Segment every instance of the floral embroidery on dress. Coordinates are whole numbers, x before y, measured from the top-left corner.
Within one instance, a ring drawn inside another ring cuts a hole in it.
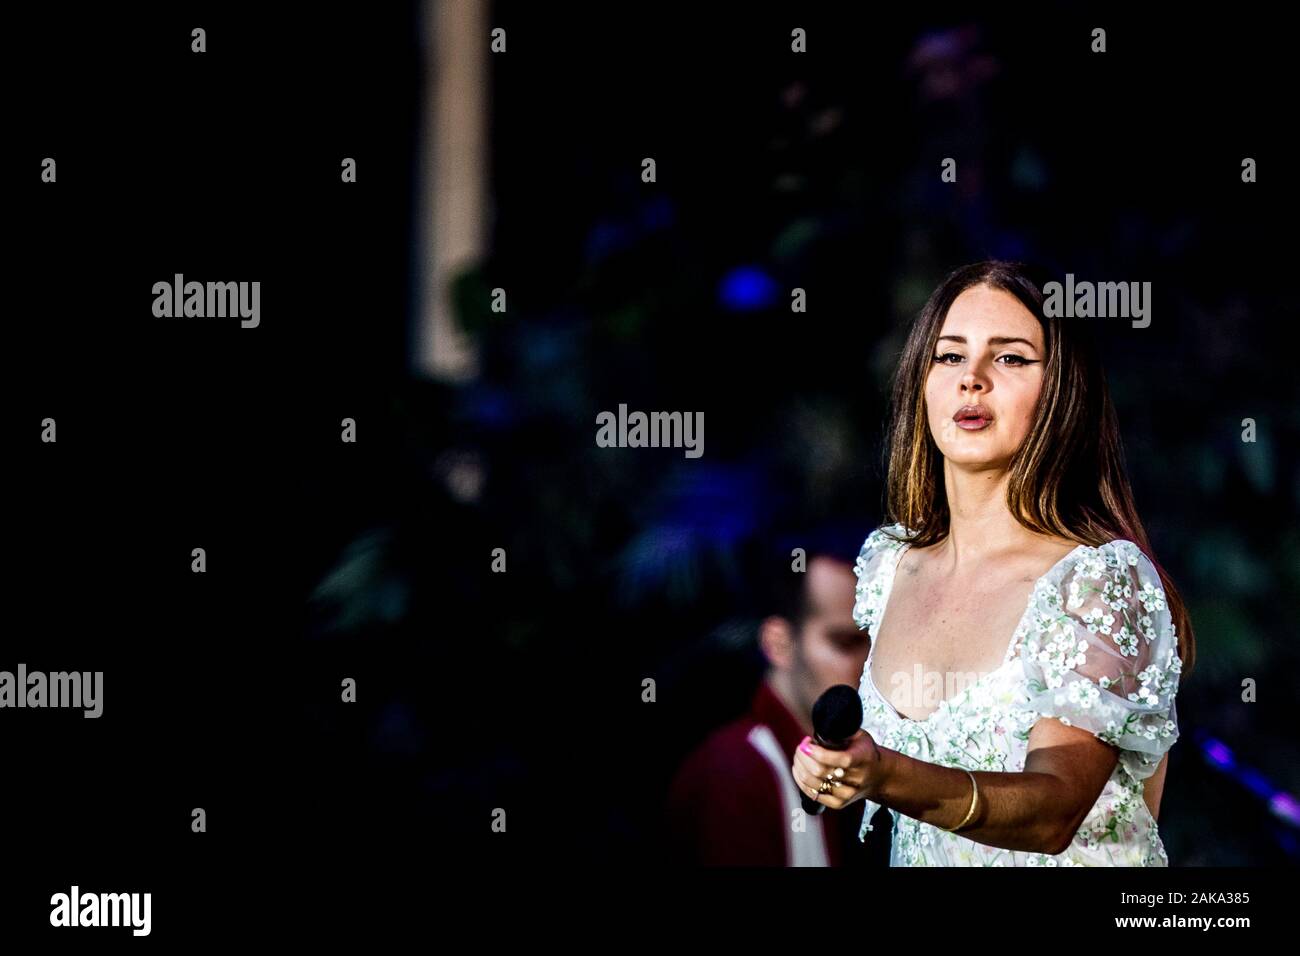
[[[1116,768],[1066,850],[1055,855],[990,847],[890,810],[893,823],[891,866],[1169,866],[1158,828],[1143,798],[1143,784],[1179,737],[1175,701],[1181,669],[1174,626],[1155,566],[1132,541],[1117,539],[1097,547],[1079,545],[1035,582],[1025,612],[1011,637],[1004,664],[944,702],[923,720],[906,719],[887,702],[870,677],[870,652],[858,687],[864,710],[863,728],[882,746],[943,766],[1000,772],[1023,771],[1032,725],[1046,716],[1089,731],[1120,750]],[[855,622],[872,637],[872,651],[899,561],[912,534],[899,523],[872,531],[856,559]],[[859,836],[863,840],[880,805],[867,799]]]

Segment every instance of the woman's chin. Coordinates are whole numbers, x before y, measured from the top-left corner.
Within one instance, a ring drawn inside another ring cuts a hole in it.
[[[973,447],[969,444],[957,442],[940,448],[940,452],[949,464],[973,470],[991,470],[1005,468],[1009,461],[1009,457],[998,450],[992,450],[988,448]]]

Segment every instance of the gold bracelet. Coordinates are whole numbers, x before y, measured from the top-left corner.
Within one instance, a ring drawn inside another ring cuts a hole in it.
[[[978,799],[978,787],[974,775],[969,770],[965,770],[970,778],[972,783],[973,788],[971,804],[965,817],[959,824],[952,828],[944,827],[938,827],[948,832],[956,832],[966,825],[974,815]]]

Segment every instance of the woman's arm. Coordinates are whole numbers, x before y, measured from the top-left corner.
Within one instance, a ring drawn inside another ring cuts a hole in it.
[[[973,771],[980,793],[974,816],[958,833],[970,840],[992,846],[1054,855],[1064,851],[1099,796],[1118,759],[1117,750],[1086,730],[1066,726],[1051,717],[1037,720],[1030,733],[1024,772]],[[915,819],[937,826],[952,827],[961,822],[971,805],[971,783],[966,771],[918,760],[888,748],[879,748],[880,764],[875,773],[869,774],[863,796]],[[829,756],[834,751],[814,751]]]
[[[1154,774],[1144,782],[1144,799],[1153,818],[1158,821],[1159,810],[1168,762],[1168,751],[1163,756]]]

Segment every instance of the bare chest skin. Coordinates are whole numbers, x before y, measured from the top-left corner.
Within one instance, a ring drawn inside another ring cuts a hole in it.
[[[901,556],[872,654],[871,679],[897,712],[912,720],[925,720],[942,702],[1002,665],[1014,632],[1025,611],[1035,581],[1073,548],[1074,544],[1051,545],[1044,550],[1012,560],[990,560],[977,570],[959,576],[940,570],[933,556],[911,548]]]

